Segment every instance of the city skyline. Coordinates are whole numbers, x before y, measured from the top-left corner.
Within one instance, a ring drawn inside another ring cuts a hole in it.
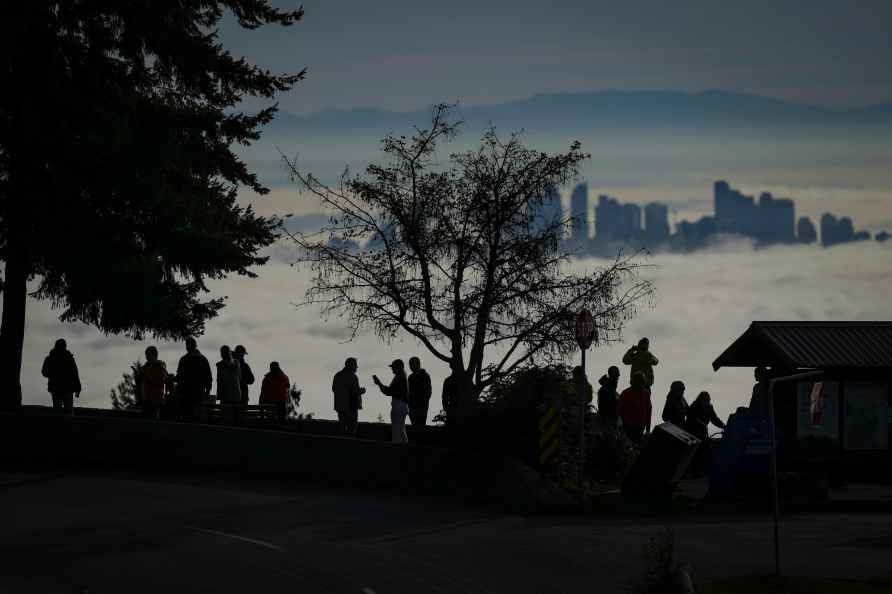
[[[754,240],[758,246],[778,244],[819,244],[825,248],[840,244],[875,239],[881,243],[889,238],[889,233],[883,230],[873,235],[867,230],[857,230],[851,218],[827,212],[820,217],[820,234],[814,222],[807,216],[796,217],[795,202],[792,198],[776,197],[769,191],[760,192],[758,199],[733,188],[726,180],[717,180],[713,186],[713,213],[694,221],[683,220],[676,222],[674,231],[669,220],[670,205],[659,201],[648,202],[644,206],[631,202],[624,203],[608,194],[599,194],[596,203],[590,200],[587,182],[577,184],[570,194],[569,231],[563,241],[576,253],[604,256],[619,244],[656,251],[691,251],[707,247],[710,240],[719,235],[741,236]],[[552,194],[543,202],[542,211],[554,212],[561,207],[559,195]]]

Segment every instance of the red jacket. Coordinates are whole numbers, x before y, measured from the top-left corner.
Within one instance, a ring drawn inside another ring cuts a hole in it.
[[[283,373],[279,374],[267,373],[264,377],[262,384],[260,398],[260,403],[280,403],[287,402],[290,383],[288,376]]]
[[[646,388],[638,388],[630,387],[623,391],[619,398],[617,406],[617,412],[624,425],[635,427],[645,427],[649,426],[652,412],[652,407],[650,397],[650,391]]]
[[[147,362],[142,369],[142,397],[144,401],[158,403],[162,403],[164,400],[165,385],[168,377],[168,373],[164,362],[157,360],[153,362]]]

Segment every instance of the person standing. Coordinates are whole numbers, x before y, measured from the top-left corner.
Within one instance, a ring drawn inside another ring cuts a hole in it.
[[[697,397],[691,405],[688,412],[686,431],[700,439],[702,443],[698,448],[693,461],[693,472],[697,475],[701,475],[709,470],[709,464],[712,457],[712,442],[709,438],[708,427],[710,423],[723,430],[727,426],[717,415],[711,403],[711,395],[704,390]]]
[[[290,381],[288,377],[281,369],[279,363],[274,361],[270,363],[269,371],[263,378],[259,400],[260,404],[273,404],[276,408],[276,413],[279,424],[285,423],[287,403],[289,395]]]
[[[606,427],[612,430],[616,429],[617,421],[617,415],[618,383],[620,374],[618,366],[610,366],[606,374],[602,376],[599,380],[600,387],[597,395],[599,417]]]
[[[79,397],[82,388],[76,363],[72,353],[67,350],[67,344],[65,340],[60,338],[55,343],[54,347],[48,354],[43,363],[41,372],[44,377],[48,379],[48,390],[52,397],[53,409],[61,410],[70,415],[73,411],[73,397]]]
[[[718,417],[711,403],[711,395],[707,392],[703,390],[697,397],[691,405],[688,411],[686,430],[693,435],[704,441],[708,440],[708,427],[710,423],[721,429],[726,427],[725,423]]]
[[[241,401],[244,407],[249,404],[249,386],[255,382],[255,378],[250,367],[245,359],[247,352],[243,345],[237,345],[233,351],[234,357],[239,362],[240,376],[240,383]]]
[[[445,378],[442,387],[442,409],[445,414],[447,424],[451,423],[454,419],[456,409],[458,408],[459,396],[459,384],[458,375],[455,368],[455,364],[450,361],[450,375]]]
[[[657,365],[659,361],[649,350],[649,339],[645,337],[640,340],[637,345],[630,348],[624,356],[622,362],[627,365],[631,366],[630,376],[633,376],[637,371],[643,374],[646,388],[651,389],[654,382],[654,376],[653,367]]]
[[[185,340],[186,352],[179,360],[176,373],[176,387],[178,398],[182,407],[181,414],[183,421],[190,422],[197,420],[197,410],[200,404],[209,400],[213,382],[213,378],[210,365],[207,359],[198,349],[195,338],[190,337]]]
[[[409,397],[409,416],[413,427],[416,426],[425,426],[427,422],[427,418],[432,390],[431,380],[427,371],[421,367],[419,358],[414,356],[409,359],[409,365],[411,372],[408,379]]]
[[[408,384],[403,361],[399,358],[389,364],[394,376],[389,386],[383,385],[377,376],[373,374],[373,380],[383,394],[391,397],[392,404],[391,411],[392,437],[393,443],[407,444],[408,440],[405,429],[405,421],[409,410],[408,405]]]
[[[634,442],[640,444],[645,433],[650,432],[652,411],[651,396],[650,391],[645,384],[644,374],[640,371],[633,374],[631,378],[631,386],[620,395],[617,406],[617,412],[623,423],[624,433]]]
[[[685,386],[683,382],[677,380],[672,382],[662,413],[662,421],[671,423],[682,429],[686,427],[686,421],[689,408],[684,396]]]
[[[220,348],[220,361],[216,362],[217,374],[217,397],[228,412],[229,421],[234,425],[239,425],[241,421],[241,411],[242,403],[241,382],[239,361],[233,357],[230,347],[225,345]]]
[[[166,364],[158,359],[158,349],[154,346],[150,346],[145,349],[146,362],[140,370],[141,404],[143,415],[150,419],[158,419],[159,413],[165,402],[165,388],[167,383],[168,375]]]
[[[753,386],[749,406],[750,415],[758,419],[768,419],[768,398],[770,375],[768,371],[765,367],[757,367],[754,371],[756,382]]]
[[[365,392],[365,388],[360,387],[357,375],[358,363],[355,357],[350,357],[345,360],[344,367],[334,375],[332,383],[332,390],[334,398],[334,408],[338,416],[338,434],[352,437],[356,436],[358,424],[358,412],[361,408],[361,397]]]

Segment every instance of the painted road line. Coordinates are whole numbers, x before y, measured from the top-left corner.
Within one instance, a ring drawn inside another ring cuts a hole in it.
[[[187,529],[220,536],[231,539],[249,543],[280,552],[285,552],[282,548],[267,542],[218,531],[194,526],[186,526]]]

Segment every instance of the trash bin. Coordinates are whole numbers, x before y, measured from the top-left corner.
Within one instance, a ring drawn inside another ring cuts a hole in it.
[[[670,495],[693,459],[700,444],[700,440],[672,423],[664,423],[654,428],[624,481],[622,487],[622,495],[635,497],[650,496],[660,497]]]

